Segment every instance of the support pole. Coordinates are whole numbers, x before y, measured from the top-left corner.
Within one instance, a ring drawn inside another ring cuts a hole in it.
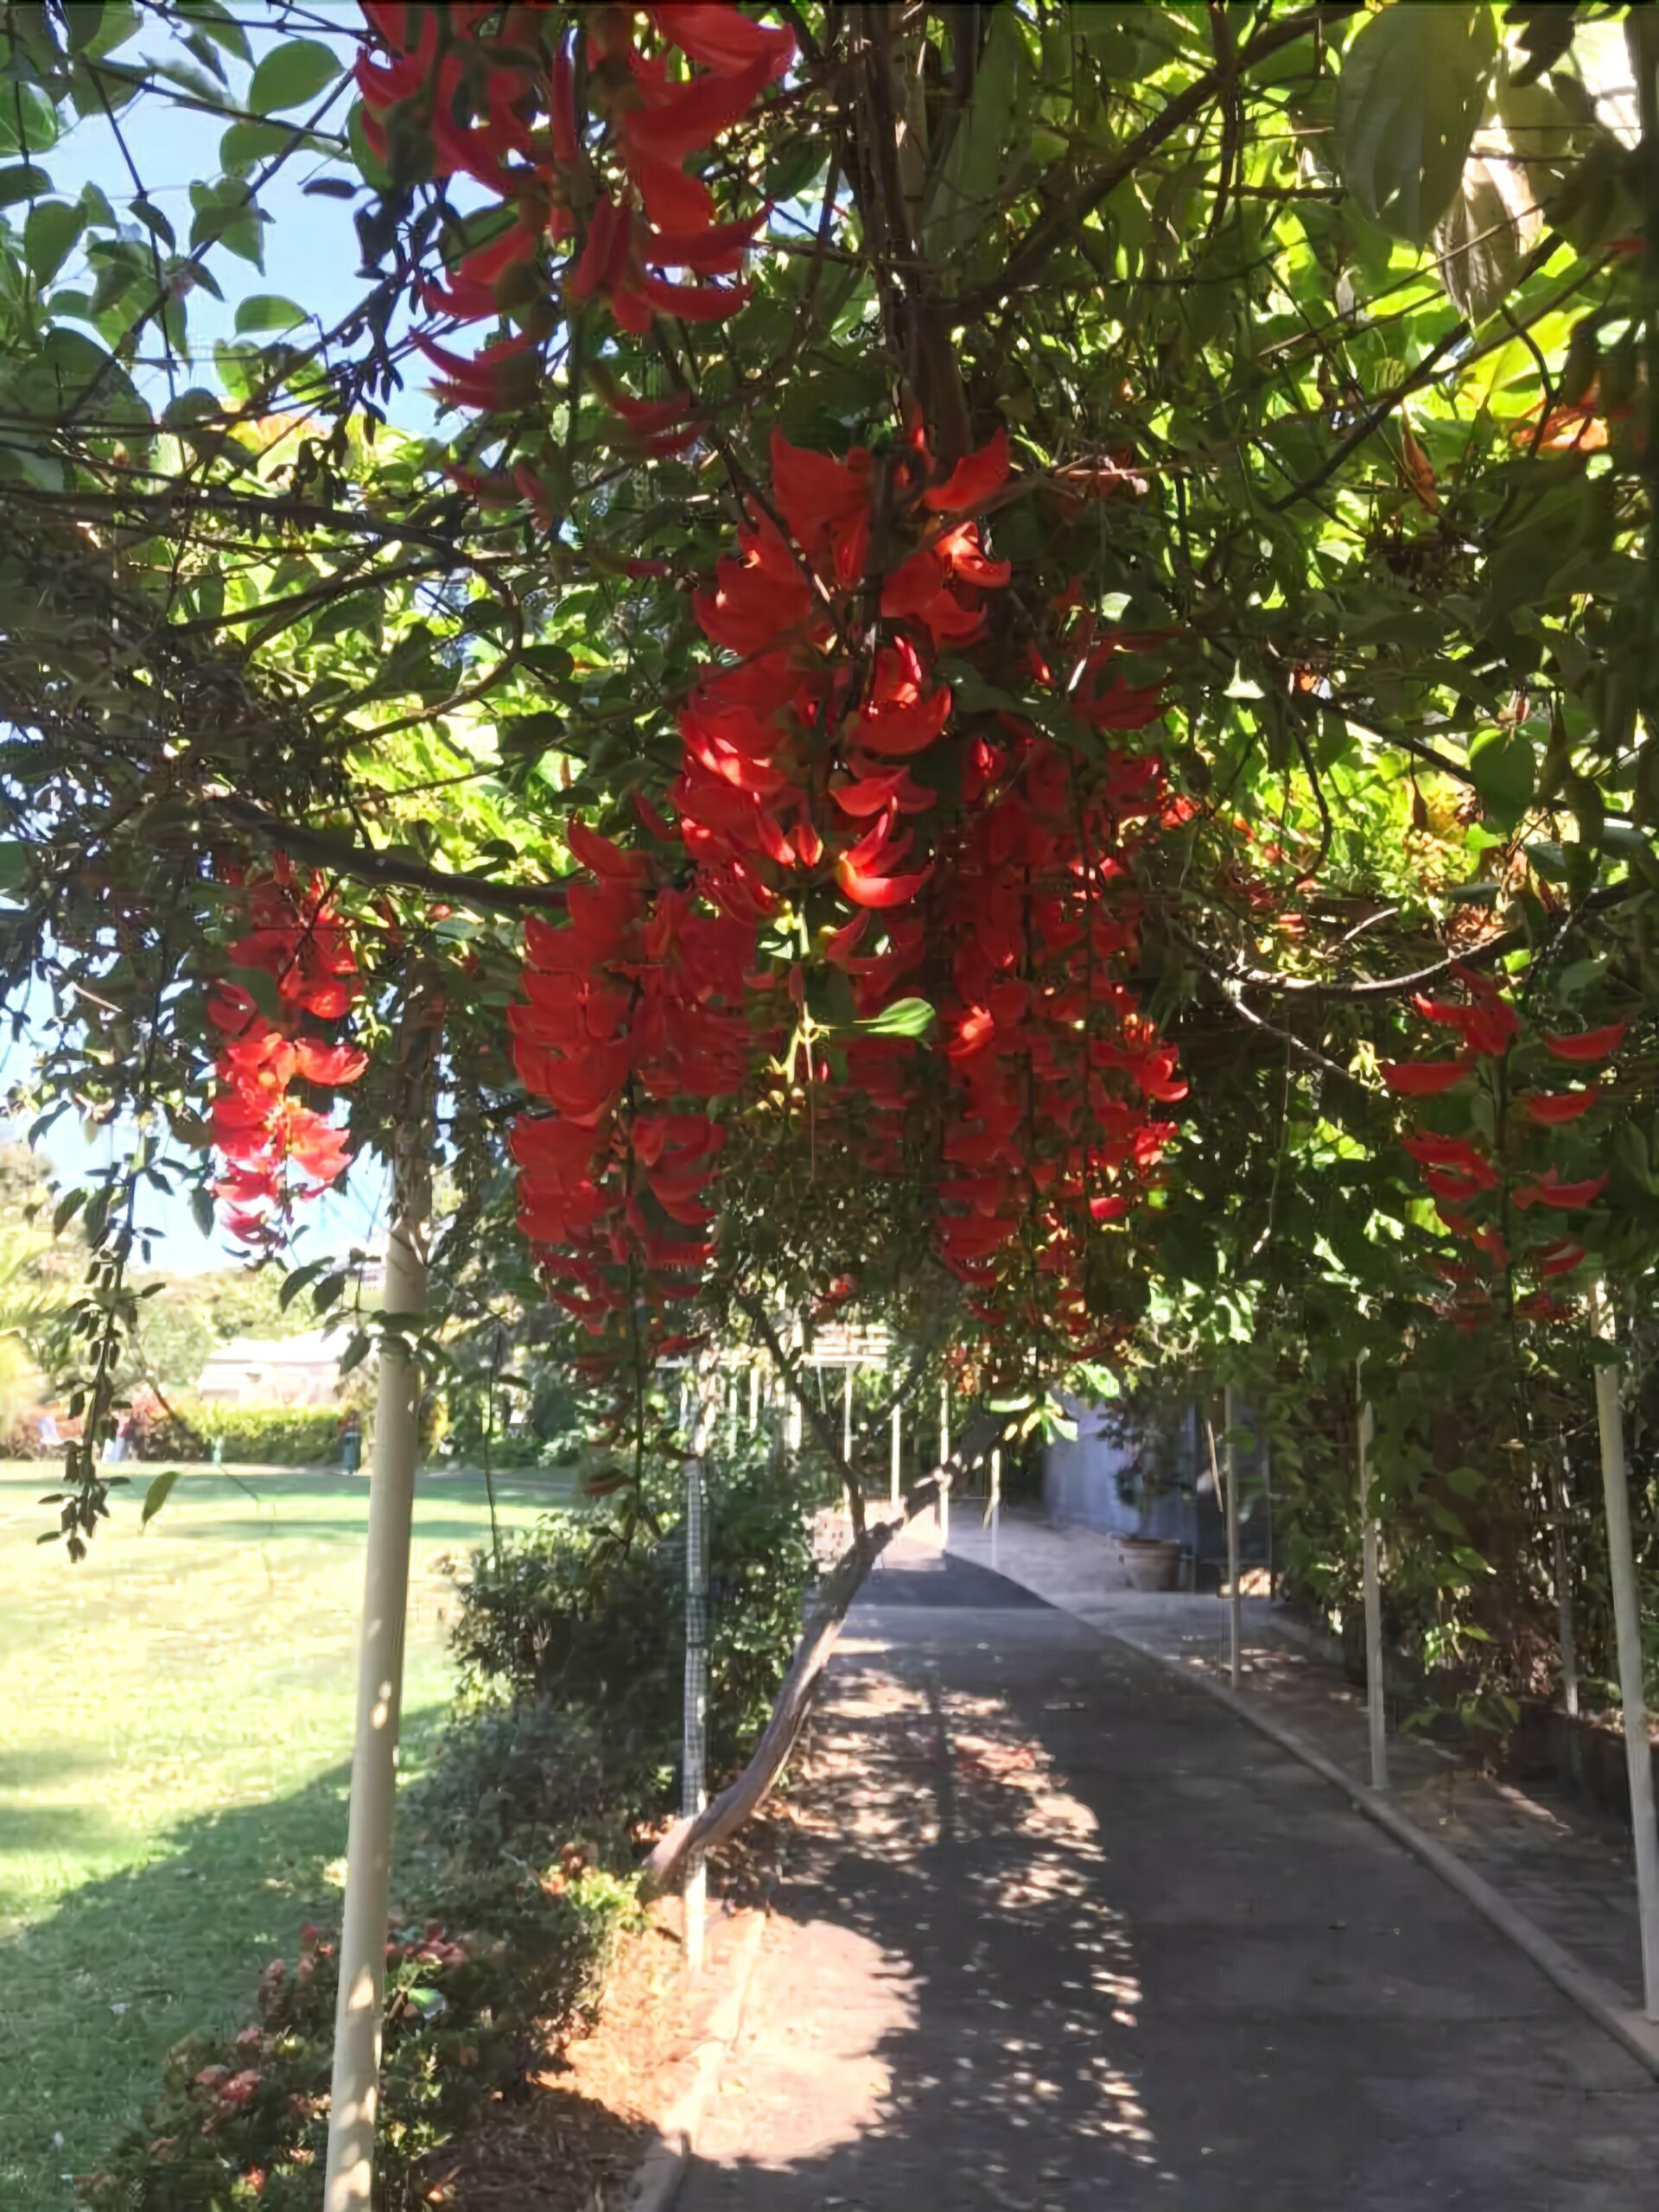
[[[759,1364],[751,1364],[748,1377],[748,1401],[747,1433],[752,1439],[758,1432],[760,1417],[760,1378]]]
[[[1564,1439],[1557,1438],[1552,1457],[1552,1490],[1554,1510],[1554,1566],[1557,1599],[1563,1701],[1567,1714],[1576,1719],[1580,1708],[1578,1657],[1567,1528],[1570,1503],[1567,1477],[1567,1451]]]
[[[410,1349],[389,1337],[380,1348],[349,1815],[339,1984],[323,2197],[324,2212],[371,2212],[375,2149],[392,1840],[413,1498],[419,1447],[419,1370]],[[424,1069],[399,1124],[393,1162],[393,1206],[385,1262],[384,1311],[389,1323],[417,1327],[426,1307],[430,1135]],[[415,1037],[423,1064],[429,1057],[429,1037]]]
[[[1374,1416],[1370,1401],[1363,1396],[1359,1368],[1357,1363],[1357,1387],[1362,1390],[1359,1405],[1357,1482],[1362,1518],[1362,1569],[1371,1787],[1381,1792],[1389,1789],[1386,1711],[1381,1611],[1378,1522],[1370,1506],[1368,1455],[1374,1432]]]
[[[842,1449],[843,1459],[850,1465],[852,1457],[855,1403],[855,1369],[850,1363],[846,1370],[843,1393],[843,1409]]]
[[[993,1448],[990,1459],[988,1520],[990,1523],[991,1569],[994,1573],[1000,1572],[1000,1527],[1001,1490],[1001,1446]]]
[[[890,1470],[890,1508],[896,1512],[901,1502],[902,1478],[902,1408],[896,1403],[891,1412]]]
[[[1634,1558],[1618,1363],[1611,1361],[1595,1367],[1595,1385],[1623,1718],[1627,1755],[1641,1939],[1645,2012],[1649,2019],[1659,2019],[1659,1834],[1656,1823],[1651,1751],[1645,1707],[1639,1592]],[[1610,1344],[1615,1340],[1613,1318],[1605,1281],[1598,1281],[1590,1294],[1592,1325],[1596,1334]]]
[[[939,1464],[942,1470],[948,1468],[950,1452],[949,1383],[942,1381],[940,1392],[939,1440]],[[947,1472],[940,1478],[937,1517],[941,1548],[948,1548],[950,1530],[950,1479]]]
[[[1576,1723],[1580,1709],[1579,1669],[1569,1548],[1567,1525],[1570,1512],[1567,1455],[1565,1437],[1556,1437],[1551,1454],[1551,1478],[1548,1493],[1552,1502],[1554,1572],[1557,1603],[1562,1696],[1569,1722]],[[1569,1766],[1575,1786],[1583,1786],[1583,1747],[1576,1725],[1568,1730]]]
[[[706,1804],[706,1729],[708,1692],[708,1588],[703,1452],[718,1382],[705,1376],[695,1397],[692,1430],[684,1465],[685,1566],[686,1582],[682,1815],[695,1819]],[[683,1942],[686,1970],[694,1975],[702,1969],[705,1943],[707,1876],[705,1861],[700,1852],[690,1859],[683,1891]]]
[[[1243,1659],[1243,1636],[1239,1508],[1236,1460],[1232,1440],[1233,1412],[1232,1391],[1230,1386],[1223,1388],[1223,1456],[1224,1478],[1230,1605],[1229,1611],[1230,1681],[1235,1692],[1242,1687]]]

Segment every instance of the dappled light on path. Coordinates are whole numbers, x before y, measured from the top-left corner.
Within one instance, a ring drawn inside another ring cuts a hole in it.
[[[886,1576],[854,1612],[817,1719],[779,1896],[735,2051],[700,2138],[678,2212],[1627,2212],[1659,2151],[1659,2108],[1649,2078],[1429,1875],[1305,1769],[1140,1656],[1025,1598],[1002,1605],[994,1580],[926,1566]]]

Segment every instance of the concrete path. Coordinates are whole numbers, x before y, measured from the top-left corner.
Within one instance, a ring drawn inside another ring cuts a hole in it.
[[[1628,2212],[1649,2198],[1659,2165],[1659,2094],[1650,2078],[1439,1882],[1302,1765],[1162,1668],[982,1568],[912,1554],[875,1577],[833,1671],[806,1801],[807,1826],[785,1874],[740,2037],[680,2198],[682,2212],[1107,2212],[1151,2206],[1187,2212]]]
[[[1630,1830],[1540,1778],[1524,1794],[1481,1772],[1471,1744],[1457,1748],[1419,1732],[1390,1732],[1390,1787],[1395,1806],[1423,1834],[1448,1848],[1601,1983],[1605,1997],[1651,2050],[1659,2047],[1659,2031],[1643,2024],[1641,1949]],[[1116,1548],[1103,1536],[1017,1511],[1005,1516],[996,1554],[1008,1579],[1097,1629],[1219,1681],[1228,1675],[1228,1607],[1216,1597],[1139,1592],[1127,1588]],[[1370,1780],[1363,1691],[1348,1681],[1327,1647],[1265,1599],[1246,1599],[1243,1605],[1244,1696],[1358,1782]],[[992,1541],[976,1513],[953,1516],[951,1554],[972,1564],[988,1565]]]

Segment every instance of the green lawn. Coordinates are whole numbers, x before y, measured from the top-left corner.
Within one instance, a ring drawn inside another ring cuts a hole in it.
[[[334,1474],[264,1469],[188,1471],[147,1534],[137,1529],[143,1469],[79,1567],[35,1539],[53,1515],[36,1503],[54,1471],[0,1462],[0,2208],[60,2212],[75,2202],[68,2177],[92,2170],[111,2136],[149,2094],[168,2047],[187,2031],[247,2011],[260,1966],[279,1949],[291,1951],[300,1922],[335,1910],[353,1712],[353,1633],[360,1591],[367,1484]],[[407,1667],[405,1771],[417,1763],[449,1691],[439,1561],[487,1539],[488,1510],[479,1477],[444,1473],[424,1478],[417,1507]],[[496,1485],[503,1526],[521,1527],[569,1495],[558,1478],[522,1478]]]

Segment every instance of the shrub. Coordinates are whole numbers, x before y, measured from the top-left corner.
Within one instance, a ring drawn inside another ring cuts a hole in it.
[[[626,1548],[603,1525],[553,1515],[495,1559],[478,1554],[461,1582],[454,1646],[474,1686],[588,1716],[614,1758],[657,1770],[664,1788],[677,1764],[683,1712],[684,1588],[683,1526],[662,1516],[662,1535],[639,1534]],[[709,1738],[710,1767],[718,1771],[736,1764],[765,1719],[799,1631],[802,1599],[812,1571],[809,1521],[792,1479],[757,1452],[715,1474],[707,1517],[710,1586]]]
[[[375,2201],[378,2212],[409,2212],[426,2200],[422,2164],[524,2081],[537,2024],[568,2025],[592,2002],[618,1931],[635,1909],[629,1884],[582,1867],[569,1863],[542,1877],[512,1867],[463,1879],[448,1893],[448,1926],[436,1921],[390,1930]],[[158,2100],[116,2145],[103,2171],[79,2183],[84,2202],[98,2212],[313,2212],[320,2198],[339,1969],[334,1944],[307,1928],[296,1966],[273,1960],[258,1986],[258,2020],[232,2037],[191,2037],[174,2049]]]
[[[473,1865],[496,1862],[505,1854],[539,1862],[554,1839],[575,1840],[588,1860],[618,1869],[631,1865],[628,1826],[660,1791],[661,1778],[647,1759],[633,1758],[613,1733],[603,1732],[585,1718],[531,1699],[478,1699],[458,1712],[445,1731],[415,1792],[410,1816],[423,1838]]]

